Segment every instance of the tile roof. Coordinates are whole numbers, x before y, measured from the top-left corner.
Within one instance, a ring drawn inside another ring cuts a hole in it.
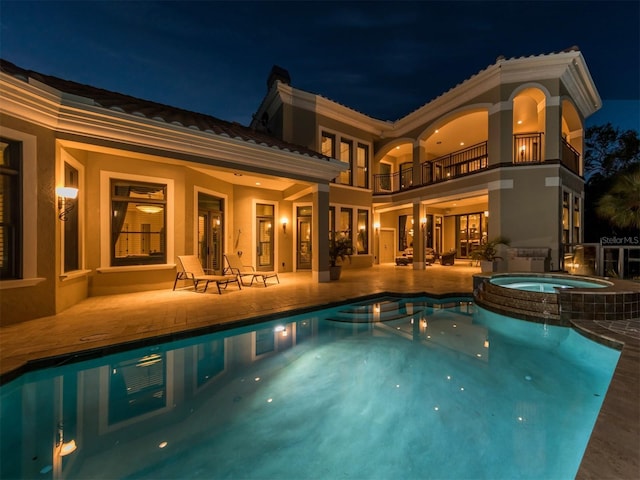
[[[94,105],[115,111],[147,118],[153,120],[194,129],[204,132],[241,140],[303,155],[327,160],[331,158],[306,147],[289,143],[267,134],[242,125],[236,122],[228,122],[209,115],[194,112],[158,103],[137,98],[127,95],[55,77],[24,69],[4,59],[0,59],[0,71],[26,82],[31,78],[62,92],[86,98],[92,100]]]

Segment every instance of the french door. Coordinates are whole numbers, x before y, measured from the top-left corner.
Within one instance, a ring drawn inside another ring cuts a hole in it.
[[[198,255],[204,269],[213,271],[218,274],[222,273],[224,267],[223,262],[223,254],[224,250],[223,239],[223,222],[222,199],[203,194],[199,194],[198,199]]]
[[[298,207],[297,212],[297,261],[296,263],[297,269],[306,270],[310,270],[312,267],[312,207]]]
[[[261,271],[274,271],[274,237],[273,233],[274,219],[274,205],[264,204],[256,204],[256,246],[257,252],[256,270]]]

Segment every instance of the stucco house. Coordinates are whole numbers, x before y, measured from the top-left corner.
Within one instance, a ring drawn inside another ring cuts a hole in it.
[[[287,71],[275,66],[267,80],[268,89],[249,127],[26,70],[4,60],[0,64],[0,143],[3,153],[0,216],[0,319],[4,325],[59,312],[89,296],[169,288],[175,279],[177,254],[198,254],[205,267],[222,272],[225,252],[241,252],[244,261],[259,270],[310,271],[317,282],[329,281],[328,232],[350,237],[354,245],[350,269],[391,262],[407,248],[413,248],[413,268],[425,267],[425,246],[439,253],[454,251],[457,259],[468,259],[475,248],[488,239],[506,235],[514,247],[548,248],[551,269],[561,269],[564,245],[582,241],[584,187],[582,158],[584,119],[600,108],[601,101],[581,51],[573,48],[562,52],[523,58],[498,58],[495,63],[395,122],[376,119],[318,95],[295,88]]]

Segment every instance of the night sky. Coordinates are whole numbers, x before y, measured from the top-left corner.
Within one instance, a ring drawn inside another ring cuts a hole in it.
[[[40,1],[0,1],[0,56],[24,68],[248,125],[266,91],[266,79],[274,63],[289,70],[293,86],[328,98],[378,119],[397,120],[495,62],[499,54],[508,58],[557,52],[575,45],[580,47],[605,106],[588,120],[588,125],[610,122],[623,129],[640,129],[640,1],[538,1],[308,2]]]

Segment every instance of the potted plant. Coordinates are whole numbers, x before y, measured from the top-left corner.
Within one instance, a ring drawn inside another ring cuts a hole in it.
[[[493,272],[497,270],[498,262],[504,258],[498,255],[498,246],[501,245],[509,246],[509,240],[504,237],[498,237],[492,240],[484,242],[477,248],[471,252],[471,257],[472,259],[480,262],[481,272]]]
[[[330,236],[329,250],[330,272],[330,280],[337,280],[340,278],[341,270],[341,264],[337,264],[339,259],[342,264],[348,258],[350,262],[352,251],[352,242],[345,232],[337,232],[339,233],[332,232]]]

